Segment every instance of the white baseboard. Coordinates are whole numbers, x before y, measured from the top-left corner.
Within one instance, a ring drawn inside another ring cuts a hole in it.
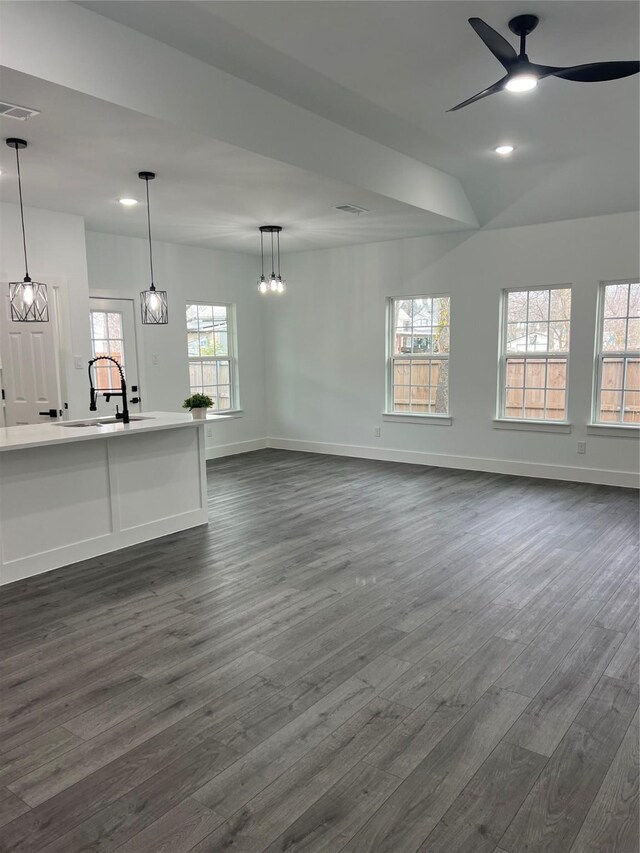
[[[539,478],[635,488],[639,488],[639,475],[633,472],[588,468],[511,460],[472,457],[373,447],[308,441],[280,438],[267,438],[264,446],[280,449],[405,463]]]
[[[215,446],[205,448],[205,456],[207,460],[254,451],[266,448],[268,446],[266,438],[260,438],[251,440]]]

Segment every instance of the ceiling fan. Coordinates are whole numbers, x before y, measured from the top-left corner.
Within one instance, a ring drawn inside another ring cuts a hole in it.
[[[513,92],[522,92],[535,88],[539,80],[549,76],[553,76],[580,82],[594,82],[618,79],[640,72],[640,61],[616,61],[592,63],[568,67],[554,67],[531,63],[526,53],[526,38],[537,27],[539,20],[537,16],[530,14],[522,14],[511,19],[508,24],[510,30],[520,38],[520,50],[517,54],[512,45],[495,30],[478,17],[469,18],[469,23],[485,44],[506,70],[507,74],[495,83],[477,94],[452,108],[449,112],[458,110],[488,96],[506,89]]]

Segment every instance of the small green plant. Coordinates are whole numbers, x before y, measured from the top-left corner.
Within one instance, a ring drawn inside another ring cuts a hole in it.
[[[209,408],[213,406],[213,400],[207,395],[196,393],[187,398],[183,403],[183,408],[189,409],[204,408]]]

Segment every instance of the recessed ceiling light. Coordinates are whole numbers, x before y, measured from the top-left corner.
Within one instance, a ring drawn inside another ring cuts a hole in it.
[[[139,203],[138,202],[137,200],[132,198],[125,198],[127,197],[118,199],[119,203],[123,205],[124,206],[133,206]]]
[[[494,149],[496,153],[505,156],[511,154],[515,150],[515,146],[509,144],[505,144],[499,146]]]
[[[519,93],[532,90],[537,86],[538,78],[533,74],[518,74],[509,79],[506,84],[506,89],[512,92]]]

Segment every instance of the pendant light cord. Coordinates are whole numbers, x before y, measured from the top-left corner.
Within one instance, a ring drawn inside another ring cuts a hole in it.
[[[280,262],[280,233],[278,230],[277,235],[277,249],[278,271],[278,276],[279,280],[281,277]]]
[[[274,243],[273,230],[271,233],[271,244],[272,266],[272,277],[275,271],[274,258]]]
[[[260,233],[261,245],[261,277],[264,278],[264,258],[263,237],[263,233],[261,229]]]
[[[155,290],[153,266],[152,249],[152,242],[151,231],[150,216],[149,193],[149,178],[145,177],[146,189],[147,208],[148,220],[148,228],[149,250],[150,261],[151,283],[150,290]]]
[[[16,153],[17,170],[19,194],[21,220],[25,266],[25,280],[30,279],[28,271],[27,249],[24,217],[23,202],[19,156],[19,150],[17,144],[15,149]]]

